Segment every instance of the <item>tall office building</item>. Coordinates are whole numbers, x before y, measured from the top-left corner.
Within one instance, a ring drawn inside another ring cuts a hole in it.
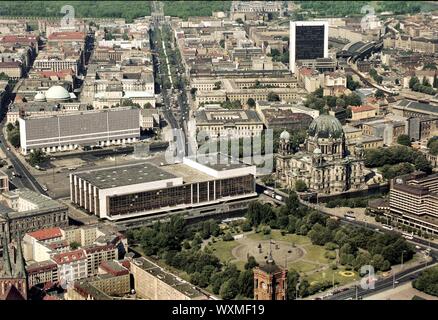
[[[290,57],[289,61],[290,65],[290,70],[295,74],[295,63],[299,60],[313,60],[319,58],[328,58],[328,21],[296,21],[290,23]]]

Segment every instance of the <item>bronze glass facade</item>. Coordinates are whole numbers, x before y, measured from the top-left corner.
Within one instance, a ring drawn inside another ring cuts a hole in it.
[[[203,182],[182,185],[161,189],[109,197],[108,216],[128,214],[159,209],[165,207],[172,207],[180,205],[185,205],[200,204],[206,202],[218,200],[225,197],[231,197],[254,193],[255,191],[255,185],[254,176],[250,175]]]

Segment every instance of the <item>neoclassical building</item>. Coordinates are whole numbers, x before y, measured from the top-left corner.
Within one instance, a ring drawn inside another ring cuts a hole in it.
[[[293,189],[297,180],[303,180],[310,190],[315,192],[328,194],[339,193],[352,189],[360,189],[365,187],[365,180],[363,156],[363,147],[359,144],[355,146],[354,155],[349,155],[346,146],[346,140],[342,126],[338,119],[333,116],[324,114],[313,120],[308,129],[308,136],[303,145],[298,152],[294,153],[291,147],[289,132],[285,131],[280,135],[279,151],[276,160],[276,168],[277,178],[282,185]]]

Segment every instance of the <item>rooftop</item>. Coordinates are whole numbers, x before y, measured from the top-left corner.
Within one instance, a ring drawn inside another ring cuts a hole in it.
[[[63,264],[70,263],[77,260],[82,260],[87,258],[84,250],[80,249],[76,250],[63,253],[55,254],[52,258],[58,265]]]
[[[61,237],[62,235],[61,229],[58,227],[53,228],[42,229],[32,232],[28,233],[28,235],[29,235],[40,241],[48,240],[51,239]]]
[[[135,259],[133,263],[137,266],[149,273],[155,277],[169,285],[180,292],[193,299],[202,298],[206,296],[195,287],[189,283],[185,281],[166,271],[145,258],[141,257],[142,258]]]
[[[159,180],[165,180],[177,178],[177,176],[167,171],[163,170],[159,167],[150,163],[141,163],[139,164],[129,165],[123,166],[86,171],[75,173],[74,175],[84,180],[101,189],[111,188],[129,185],[151,182]]]

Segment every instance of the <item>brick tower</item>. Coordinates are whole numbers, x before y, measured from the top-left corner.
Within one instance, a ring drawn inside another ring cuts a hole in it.
[[[265,264],[254,268],[253,272],[254,274],[254,300],[286,300],[287,284],[287,269],[282,268],[275,264],[275,262],[272,258],[272,254],[270,252],[268,259]]]

